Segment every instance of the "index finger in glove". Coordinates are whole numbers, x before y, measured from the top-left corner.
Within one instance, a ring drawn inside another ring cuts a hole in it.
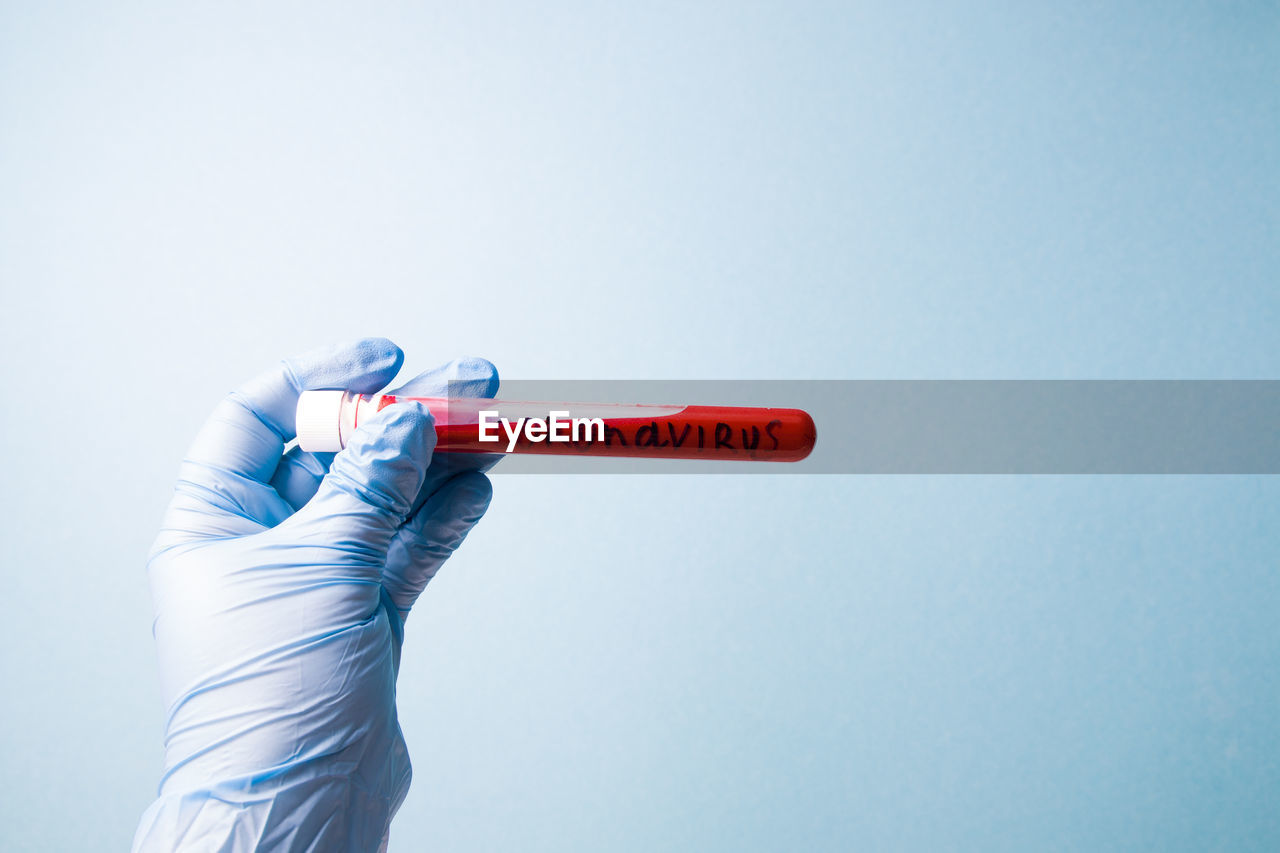
[[[390,393],[407,396],[441,397],[450,399],[465,398],[492,398],[498,393],[499,379],[496,367],[486,359],[473,357],[456,359],[446,364],[418,375]],[[501,460],[502,454],[443,453],[435,455],[413,506],[416,511],[451,478],[470,471],[484,472],[489,470]]]

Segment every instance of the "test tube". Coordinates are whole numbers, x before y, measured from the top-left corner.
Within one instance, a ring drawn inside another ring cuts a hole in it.
[[[438,452],[543,454],[550,455],[727,461],[797,462],[810,455],[816,440],[816,426],[807,411],[789,408],[510,401],[496,399],[418,397],[323,390],[301,392],[297,409],[297,432],[300,448],[310,452],[337,452],[361,423],[385,407],[410,400],[424,404],[434,416]]]

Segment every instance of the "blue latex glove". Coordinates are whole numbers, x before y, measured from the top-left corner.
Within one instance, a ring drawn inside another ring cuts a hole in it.
[[[336,455],[283,451],[294,435],[294,411],[300,390],[328,388],[376,392],[394,377],[403,361],[400,349],[385,339],[368,339],[288,360],[226,398],[200,432],[182,465],[176,491],[148,561],[163,693],[167,706],[164,771],[157,799],[140,819],[134,851],[385,850],[390,820],[407,793],[412,769],[396,715],[395,690],[404,620],[423,587],[485,512],[492,493],[483,471],[494,459],[448,453],[433,461],[434,425],[430,413],[417,403],[389,406],[355,432],[344,450]],[[497,372],[483,360],[464,360],[427,373],[397,391],[422,396],[494,396]]]

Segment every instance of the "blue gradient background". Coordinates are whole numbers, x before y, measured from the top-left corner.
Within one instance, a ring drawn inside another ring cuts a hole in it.
[[[159,777],[161,718],[143,562],[186,443],[223,392],[292,351],[359,334],[387,334],[406,348],[410,372],[462,353],[484,355],[517,378],[1280,378],[1280,7],[1260,2],[954,4],[405,4],[0,5],[0,378],[6,390],[0,642],[0,847],[45,851],[125,848]],[[399,704],[417,778],[392,832],[392,850],[1255,850],[1280,848],[1280,482],[1250,477],[499,477],[492,513],[428,591],[409,625]]]

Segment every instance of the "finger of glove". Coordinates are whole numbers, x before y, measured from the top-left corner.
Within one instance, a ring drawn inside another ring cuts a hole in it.
[[[198,434],[187,455],[188,479],[205,486],[210,480],[220,484],[229,475],[267,484],[279,464],[286,443],[295,437],[296,407],[300,391],[325,388],[370,391],[383,387],[398,371],[404,355],[394,343],[382,338],[371,338],[318,349],[284,361],[227,395]]]
[[[404,618],[425,587],[485,513],[492,497],[492,485],[483,473],[467,472],[452,477],[431,495],[423,506],[397,532],[389,547],[382,584]]]
[[[499,382],[497,369],[490,361],[476,357],[463,357],[424,371],[397,388],[388,392],[395,395],[416,396],[479,398],[493,397],[497,393]]]
[[[464,357],[421,373],[390,393],[407,396],[454,398],[491,398],[497,395],[500,382],[497,369],[490,361],[476,357]],[[488,471],[502,459],[502,454],[438,453],[434,457],[414,506],[415,511],[449,479],[463,473]]]
[[[387,407],[359,427],[352,435],[344,449],[335,456],[331,467],[311,501],[290,520],[289,525],[321,525],[325,538],[343,546],[383,553],[396,531],[408,516],[431,460],[436,438],[433,417],[426,407],[416,402]]]
[[[284,454],[271,481],[271,485],[284,501],[296,511],[306,504],[315,494],[323,478],[328,472],[336,454],[324,452],[307,452],[295,445]]]
[[[425,371],[387,394],[421,397],[492,397],[498,392],[498,375],[495,367],[487,360],[476,358],[461,358]],[[333,454],[311,454],[294,447],[285,454],[270,483],[285,501],[297,510],[307,503],[315,493],[333,461]],[[414,503],[414,510],[451,475],[470,470],[488,470],[501,458],[497,454],[435,454],[421,490]]]

